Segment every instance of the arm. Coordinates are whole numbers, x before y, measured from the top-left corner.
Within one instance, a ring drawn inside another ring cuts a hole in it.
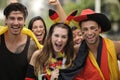
[[[66,18],[67,17],[65,12],[60,3],[59,0],[48,0],[48,2],[51,6],[52,5],[56,6],[56,8],[60,17],[61,22],[64,22]]]
[[[118,60],[120,60],[120,41],[114,41],[116,51],[117,55],[116,53]]]
[[[29,64],[27,70],[25,78],[25,80],[36,80],[37,77],[36,76],[34,73],[35,71],[34,70],[35,62],[36,58],[40,52],[40,50],[38,50],[34,52],[32,56]]]
[[[38,55],[40,54],[41,50],[36,50],[33,54],[32,56],[29,64],[33,66],[35,66],[35,61]]]

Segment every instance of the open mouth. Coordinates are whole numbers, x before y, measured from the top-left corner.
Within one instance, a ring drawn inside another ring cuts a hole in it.
[[[62,44],[59,44],[55,43],[55,46],[57,50],[61,50],[62,46]]]

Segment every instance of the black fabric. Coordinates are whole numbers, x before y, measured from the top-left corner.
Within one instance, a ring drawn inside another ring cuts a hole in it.
[[[89,50],[85,41],[85,39],[81,44],[80,48],[79,49],[78,55],[75,60],[73,64],[74,64],[74,66],[70,68],[60,70],[60,72],[59,79],[57,80],[73,80],[74,77],[78,74],[79,74],[79,73],[83,68],[86,62],[86,58],[87,58],[89,52],[87,51]],[[97,55],[98,53],[97,57],[97,61],[100,67],[101,56],[102,50],[102,37],[100,37],[100,39],[97,52],[98,52]]]
[[[95,13],[97,14],[93,14],[87,15],[88,19],[96,21],[100,26],[102,30],[102,32],[105,32],[110,30],[111,28],[111,23],[109,19],[103,14],[99,13]]]
[[[30,38],[27,37],[26,45],[25,46],[24,50],[20,53],[12,53],[11,50],[10,52],[6,46],[4,37],[4,33],[3,35],[1,35],[0,51],[0,80],[24,80],[25,76],[28,66],[27,56],[29,44],[30,42]]]
[[[26,78],[31,78],[35,80],[38,80],[34,73],[34,67],[33,66],[29,64],[28,67],[26,75]]]
[[[97,62],[100,68],[101,59],[102,49],[102,44],[103,46],[102,42],[102,38],[100,36],[100,41],[98,46],[97,55]]]
[[[88,49],[87,45],[85,41],[84,40],[81,44],[80,48],[79,49],[78,55],[75,60],[73,64],[74,64],[74,66],[70,68],[65,69],[61,69],[60,72],[60,74],[58,80],[72,80],[75,76],[75,75],[79,74],[77,73],[81,71],[80,70],[84,67],[86,60],[86,59],[88,55]]]

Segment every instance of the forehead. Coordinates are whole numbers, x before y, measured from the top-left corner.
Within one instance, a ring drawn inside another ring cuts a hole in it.
[[[39,25],[37,24],[43,25],[43,24],[42,20],[36,20],[32,23],[35,25]]]
[[[11,16],[19,15],[23,16],[23,13],[19,11],[13,11],[8,15]]]
[[[88,28],[92,26],[98,26],[97,22],[90,20],[86,21],[83,21],[81,24],[81,28]]]
[[[82,31],[80,29],[76,29],[71,32],[75,33],[80,32]]]
[[[62,34],[67,34],[68,32],[68,30],[64,28],[60,27],[55,27],[53,31],[53,33]]]

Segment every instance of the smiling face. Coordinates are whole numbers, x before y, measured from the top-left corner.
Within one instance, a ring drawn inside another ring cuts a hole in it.
[[[59,52],[62,51],[67,43],[68,37],[68,30],[64,28],[59,27],[55,27],[53,31],[51,39],[53,48],[55,52]]]
[[[43,22],[41,20],[37,20],[33,22],[32,30],[33,32],[36,36],[39,42],[42,43],[43,37],[44,39],[45,32],[45,28]]]
[[[6,23],[8,27],[8,33],[14,35],[19,35],[25,23],[25,21],[23,13],[19,11],[12,11],[8,16],[6,19]]]
[[[89,20],[90,21],[85,21],[81,23],[81,30],[83,34],[85,41],[86,39],[87,44],[92,45],[92,44],[96,44],[99,40],[99,35],[101,31],[101,27],[99,26],[98,25],[95,21]]]
[[[80,29],[76,29],[72,31],[73,35],[74,46],[78,46],[82,43],[81,42],[83,39],[82,33]]]

